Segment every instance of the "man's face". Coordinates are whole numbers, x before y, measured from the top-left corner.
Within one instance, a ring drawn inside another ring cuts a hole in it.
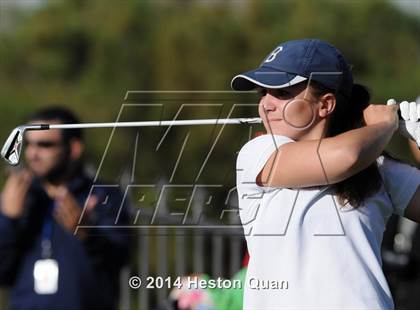
[[[45,178],[59,167],[63,167],[68,158],[68,154],[66,154],[66,148],[62,140],[61,130],[28,130],[25,134],[25,140],[26,144],[25,153],[25,157],[28,168],[38,177]],[[56,122],[50,122],[43,120],[39,120],[31,123],[58,123]]]

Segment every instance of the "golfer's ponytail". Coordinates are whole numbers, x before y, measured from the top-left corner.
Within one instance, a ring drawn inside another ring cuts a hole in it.
[[[353,84],[353,85],[348,105],[353,108],[354,108],[355,112],[356,115],[355,115],[358,120],[363,120],[363,110],[367,108],[369,104],[371,97],[370,93],[367,87],[364,86],[360,84]]]
[[[349,98],[346,97],[339,93],[336,94],[336,105],[335,110],[330,119],[330,124],[327,132],[327,136],[335,136],[338,134],[354,129],[359,128],[365,125],[363,115],[364,109],[368,107],[371,96],[369,90],[365,86],[358,84],[354,84]]]
[[[345,97],[339,93],[335,94],[336,98],[336,107],[330,118],[326,134],[327,137],[332,137],[347,131],[365,126],[363,114],[364,109],[369,105],[371,96],[369,90],[365,86],[358,84],[354,84],[351,93],[350,98]],[[342,205],[348,202],[356,208],[362,205],[365,199],[377,192],[381,187],[381,177],[376,162],[373,162],[370,166],[351,177],[343,181],[333,185],[334,191]],[[317,83],[310,82],[314,95],[318,97],[329,92],[334,93],[334,91],[328,89]]]

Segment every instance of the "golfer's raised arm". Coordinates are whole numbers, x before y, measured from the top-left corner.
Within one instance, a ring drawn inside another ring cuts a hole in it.
[[[342,181],[364,169],[374,162],[388,144],[393,134],[398,128],[397,106],[370,105],[364,112],[366,126],[358,129],[351,130],[333,137],[325,138],[318,140],[307,140],[284,144],[275,152],[271,156],[258,176],[257,183],[262,186],[279,187],[289,187],[293,188],[332,184]]]

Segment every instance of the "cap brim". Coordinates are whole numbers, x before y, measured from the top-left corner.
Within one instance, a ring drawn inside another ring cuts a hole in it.
[[[231,84],[231,89],[239,91],[246,91],[254,89],[258,86],[266,88],[270,88],[277,89],[291,86],[307,80],[307,78],[298,75],[285,72],[281,72],[274,70],[270,70],[265,67],[263,71],[259,67],[258,69],[247,72],[236,76],[232,79]]]

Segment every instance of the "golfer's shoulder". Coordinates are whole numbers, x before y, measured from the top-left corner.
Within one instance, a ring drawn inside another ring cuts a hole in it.
[[[262,155],[267,153],[271,154],[284,144],[291,142],[295,142],[290,138],[285,136],[279,135],[275,135],[265,134],[257,137],[247,142],[241,149],[238,155],[238,161],[243,160],[248,160],[251,158],[258,158]]]

